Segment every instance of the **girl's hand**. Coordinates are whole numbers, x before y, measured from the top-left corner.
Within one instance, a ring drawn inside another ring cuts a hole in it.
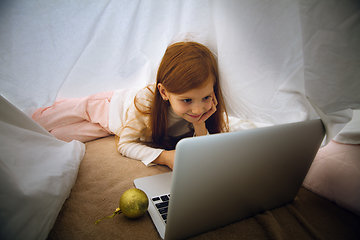
[[[203,115],[196,123],[193,123],[194,131],[195,131],[195,135],[198,136],[206,135],[208,131],[207,131],[206,127],[205,122],[210,116],[216,112],[216,107],[218,103],[214,93],[213,92],[212,101],[212,105],[210,109],[205,113]]]
[[[168,151],[164,150],[153,162],[154,163],[162,165],[165,165],[172,169],[173,169],[174,163],[175,154],[175,150]]]
[[[213,93],[212,100],[212,105],[210,109],[210,110],[203,114],[203,116],[199,119],[197,123],[201,123],[206,121],[211,115],[215,113],[217,109],[216,107],[218,103],[216,98],[215,93]]]

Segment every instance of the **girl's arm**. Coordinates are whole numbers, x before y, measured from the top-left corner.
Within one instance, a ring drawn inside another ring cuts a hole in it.
[[[152,163],[163,165],[165,165],[172,169],[174,164],[175,150],[168,151],[166,150],[154,148],[145,145],[140,143],[130,142],[126,143],[120,143],[118,146],[118,151],[124,156],[134,159],[140,160],[146,165],[148,165]]]
[[[116,130],[119,137],[117,144],[117,151],[124,156],[134,159],[142,161],[147,166],[152,163],[157,159],[164,150],[163,149],[153,148],[144,144],[150,139],[145,139],[142,135],[143,130],[147,127],[148,118],[145,114],[141,114],[138,109],[135,105],[135,101],[133,100],[126,112],[126,115],[121,120],[122,114],[120,117],[120,121],[119,125],[125,127],[122,129]],[[141,108],[147,108],[150,102],[152,91],[148,88],[144,88],[137,93],[137,106]],[[114,118],[119,117],[114,115]]]
[[[196,136],[200,136],[207,135],[208,133],[208,131],[206,127],[205,122],[197,124],[193,124],[195,135]]]
[[[141,161],[147,166],[151,164],[164,150],[150,147],[138,142],[124,142],[124,138],[122,141],[120,136],[120,140],[117,145],[117,149],[119,153],[126,157]]]

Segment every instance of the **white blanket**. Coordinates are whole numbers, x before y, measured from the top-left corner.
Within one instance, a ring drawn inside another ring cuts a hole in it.
[[[85,147],[82,143],[75,141],[68,143],[60,141],[45,131],[28,117],[13,106],[0,96],[0,183],[0,239],[29,239],[37,240],[46,238],[48,233],[52,227],[61,208],[76,180],[79,165],[85,153]]]

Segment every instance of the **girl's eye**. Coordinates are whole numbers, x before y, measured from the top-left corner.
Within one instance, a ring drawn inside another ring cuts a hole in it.
[[[206,96],[208,97],[203,98],[203,100],[207,100],[211,99],[211,96]]]
[[[189,103],[193,100],[189,99],[183,99],[182,101],[185,103]]]

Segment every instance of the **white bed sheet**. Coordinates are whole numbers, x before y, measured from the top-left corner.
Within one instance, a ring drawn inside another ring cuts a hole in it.
[[[69,195],[76,179],[79,165],[85,153],[85,145],[77,141],[69,143],[64,142],[57,139],[45,131],[31,119],[0,96],[0,201],[0,239],[26,239],[33,240],[46,239],[48,233],[52,227],[64,202]]]

